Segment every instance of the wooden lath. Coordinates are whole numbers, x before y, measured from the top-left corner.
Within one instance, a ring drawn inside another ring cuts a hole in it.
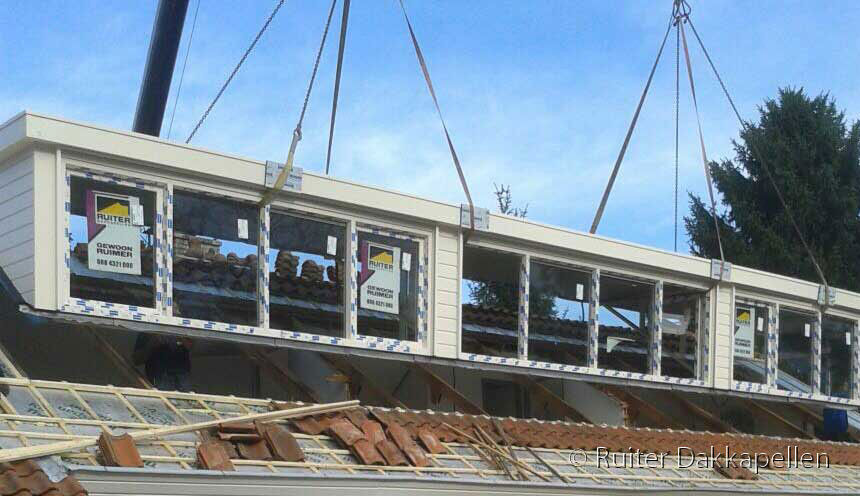
[[[24,378],[27,376],[23,373],[23,369],[17,365],[10,354],[2,343],[0,343],[0,362],[2,362],[3,366],[11,372],[13,377],[20,378]]]

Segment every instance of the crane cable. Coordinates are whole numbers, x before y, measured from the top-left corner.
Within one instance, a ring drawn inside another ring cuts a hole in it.
[[[169,140],[171,135],[181,90],[185,75],[190,52],[196,27],[199,10],[202,0],[198,0],[196,6],[191,29],[182,67],[181,73],[176,92],[167,135],[167,139]]]
[[[327,152],[325,173],[328,175],[330,171],[330,166],[334,132],[341,77],[342,73],[342,66],[345,48],[348,20],[351,0],[344,0],[339,42],[338,55],[335,78],[333,96]]]
[[[274,9],[265,22],[228,77],[219,90],[214,98],[198,121],[185,141],[186,144],[190,142],[210,113],[243,64],[269,26],[275,16],[284,4],[285,0],[279,0]]]
[[[462,186],[468,201],[470,213],[470,230],[474,231],[475,227],[475,210],[471,195],[468,187],[460,161],[456,152],[442,113],[432,82],[425,60],[409,18],[407,14],[403,0],[398,0],[405,19],[416,55],[426,83],[442,125],[452,159],[456,169]]]
[[[815,269],[825,288],[829,288],[827,280],[814,254],[806,240],[789,206],[785,200],[777,184],[765,159],[754,139],[750,139],[749,144],[751,150],[761,165],[791,223],[797,235],[805,249]],[[719,84],[743,130],[747,134],[752,138],[750,125],[742,118],[727,88],[694,25],[692,21],[688,18],[689,25]]]
[[[302,126],[317,73],[322,53],[324,49],[332,18],[338,0],[332,0],[327,19],[314,64],[298,121],[292,135],[292,139],[284,166],[275,181],[272,187],[267,190],[261,198],[260,205],[265,206],[271,203],[275,194],[282,189],[292,171],[295,154],[298,143],[302,138]]]
[[[674,187],[674,251],[677,252],[678,248],[677,244],[678,240],[678,207],[679,185],[679,133],[680,111],[680,30],[676,30],[676,47],[675,70],[675,149],[674,164],[675,168]]]

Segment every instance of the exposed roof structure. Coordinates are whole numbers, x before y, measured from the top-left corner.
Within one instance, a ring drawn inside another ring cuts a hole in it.
[[[831,443],[758,436],[717,434],[686,431],[616,428],[560,422],[545,422],[381,408],[364,408],[333,414],[326,414],[286,424],[304,455],[304,461],[280,461],[268,450],[241,448],[230,452],[236,478],[248,473],[285,477],[340,478],[435,481],[503,486],[563,486],[597,489],[641,488],[771,492],[819,492],[842,493],[860,491],[860,446],[847,443]],[[219,396],[17,379],[0,379],[0,384],[10,389],[1,401],[5,413],[0,416],[0,447],[9,448],[95,436],[105,432],[113,434],[267,411],[274,406],[270,401]],[[137,444],[145,468],[125,470],[135,474],[202,474],[197,453],[202,437],[192,433]],[[687,455],[710,448],[738,453],[784,453],[787,462],[734,474],[720,465],[694,463]],[[98,448],[62,455],[63,464],[73,473],[91,474],[104,468]],[[503,449],[512,444],[512,456],[535,472],[517,476],[514,464],[495,462],[491,452],[474,442],[482,431]],[[394,442],[396,453],[372,461],[354,445],[369,440],[371,449],[385,439]],[[405,451],[396,431],[402,430],[419,448],[427,463],[417,463],[413,456],[396,457]],[[829,468],[797,463],[802,453],[826,454]],[[421,433],[429,433],[439,441],[439,449],[429,450]],[[670,453],[659,462],[648,458],[644,453]],[[628,461],[612,460],[612,453],[628,453]],[[235,437],[221,435],[221,441],[236,444]],[[642,456],[632,456],[628,448],[642,451]],[[677,457],[680,445],[691,449]]]

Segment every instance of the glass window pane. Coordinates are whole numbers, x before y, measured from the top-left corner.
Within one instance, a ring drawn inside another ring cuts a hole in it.
[[[601,274],[599,301],[601,307],[599,312],[598,357],[598,367],[608,369],[650,374],[649,356],[651,329],[651,309],[654,298],[654,286],[649,283],[639,282]]]
[[[174,199],[174,297],[173,301],[174,315],[187,318],[244,325],[257,325],[257,259],[259,224],[259,210],[257,206],[198,194],[176,191]]]
[[[665,376],[684,378],[698,378],[697,368],[699,352],[699,333],[702,322],[703,307],[706,293],[702,290],[683,287],[670,284],[664,284],[662,310],[662,342],[661,373]]]
[[[779,335],[777,384],[779,389],[792,391],[811,392],[812,364],[812,334],[816,319],[813,315],[785,309],[780,309],[779,316]]]
[[[463,259],[463,277],[461,290],[462,300],[462,352],[467,353],[516,358],[518,354],[518,325],[520,256],[467,246],[464,250]]]
[[[396,238],[385,235],[359,231],[358,236],[357,278],[358,286],[358,334],[409,341],[417,340],[419,278],[418,269],[420,253],[418,241]]]
[[[71,252],[70,263],[70,297],[146,307],[155,307],[154,262],[156,203],[157,196],[155,192],[72,176],[70,183],[71,192],[69,238]]]
[[[528,359],[533,360],[579,366],[586,366],[588,359],[588,317],[591,298],[591,272],[557,267],[533,261],[530,266]]]
[[[733,374],[734,380],[762,384],[767,382],[767,331],[769,323],[769,307],[738,303],[735,308],[735,318],[733,346],[734,360],[734,369]]]
[[[344,272],[346,227],[342,225],[292,215],[272,213],[270,217],[269,285],[270,293],[270,328],[339,337],[344,336]]]
[[[835,397],[847,398],[851,397],[852,374],[851,373],[853,337],[855,322],[848,320],[825,316],[822,322],[821,390],[822,394]]]

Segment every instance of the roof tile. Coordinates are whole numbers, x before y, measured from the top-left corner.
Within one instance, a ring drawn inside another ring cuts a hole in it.
[[[383,440],[375,444],[377,450],[381,453],[388,465],[393,466],[408,466],[409,463],[401,450],[391,441],[387,439],[383,439]]]
[[[261,427],[264,437],[272,453],[277,460],[293,462],[302,461],[305,459],[305,454],[293,435],[285,427],[275,424],[266,424]]]
[[[385,465],[385,461],[375,446],[366,439],[363,438],[358,440],[349,447],[351,452],[365,465]]]
[[[252,460],[260,460],[267,461],[272,460],[272,455],[268,448],[266,441],[262,439],[256,442],[246,443],[239,443],[235,444],[239,454],[242,458]]]
[[[434,454],[443,454],[448,452],[439,440],[432,430],[428,429],[423,429],[418,432],[418,438],[429,453]]]
[[[224,444],[230,444],[215,440],[201,442],[197,448],[197,454],[198,462],[201,468],[212,470],[231,471],[235,470]]]
[[[118,436],[113,436],[103,432],[98,440],[98,445],[105,465],[110,466],[142,468],[144,465],[142,459],[133,439],[130,435],[126,434]]]
[[[348,447],[354,445],[357,441],[366,439],[364,433],[360,430],[351,422],[348,419],[345,418],[332,422],[329,428],[332,435],[336,438],[344,445]]]
[[[375,445],[386,439],[382,426],[378,421],[367,420],[361,424],[361,429],[368,440]]]

